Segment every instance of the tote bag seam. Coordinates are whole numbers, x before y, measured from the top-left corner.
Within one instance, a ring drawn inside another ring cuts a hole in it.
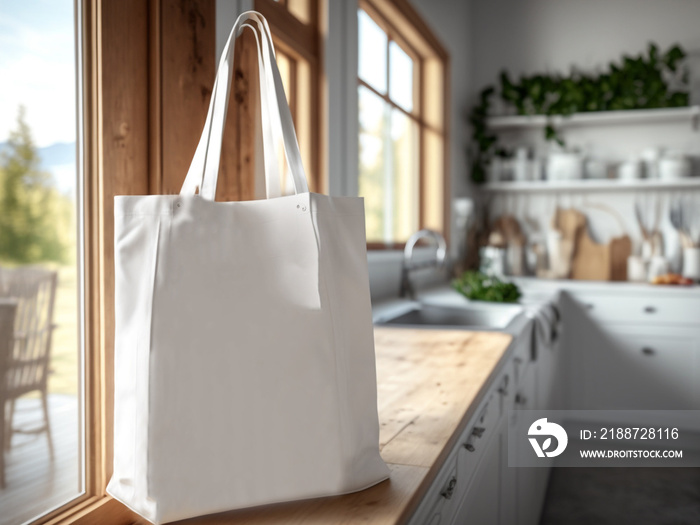
[[[343,480],[345,467],[343,461],[346,455],[347,449],[344,436],[344,427],[346,407],[344,402],[345,396],[341,395],[338,369],[339,365],[335,320],[333,304],[330,298],[330,291],[328,281],[326,274],[326,265],[321,254],[320,238],[320,234],[312,218],[311,214],[309,214],[310,222],[314,230],[317,244],[320,284],[322,283],[324,288],[324,294],[330,315],[331,319],[330,325],[332,337],[335,378],[335,387],[338,405],[341,409],[338,414],[339,442],[342,456],[341,461],[341,483]],[[346,384],[344,389],[348,390]]]
[[[339,438],[342,457],[340,462],[341,466],[341,477],[340,482],[344,485],[346,481],[347,469],[345,462],[350,453],[346,444],[345,433],[348,420],[347,395],[347,366],[344,357],[345,349],[337,336],[338,332],[336,328],[337,318],[332,300],[330,296],[332,295],[327,274],[327,263],[321,264],[322,259],[320,244],[320,234],[317,238],[319,258],[319,266],[321,278],[324,285],[326,299],[331,319],[331,329],[334,352],[335,368],[335,387],[339,409],[338,414]],[[342,378],[340,377],[339,368],[342,368]]]
[[[144,324],[144,335],[142,339],[143,342],[140,350],[139,363],[147,362],[147,367],[140,367],[140,374],[145,377],[145,382],[142,378],[139,384],[145,391],[146,401],[145,405],[147,426],[145,430],[145,463],[143,466],[145,470],[145,485],[146,493],[142,495],[146,501],[150,500],[149,469],[150,412],[151,395],[150,388],[150,376],[151,356],[153,340],[153,322],[154,302],[156,286],[156,277],[159,257],[162,222],[160,219],[157,225],[154,247],[150,263],[149,300],[147,311],[149,318]],[[142,390],[142,396],[137,396],[142,398],[144,393]],[[156,515],[152,518],[156,521]],[[147,356],[141,355],[146,352]]]

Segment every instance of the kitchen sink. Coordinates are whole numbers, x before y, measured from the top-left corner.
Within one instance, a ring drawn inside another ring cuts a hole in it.
[[[466,328],[471,329],[504,330],[522,311],[522,307],[518,305],[492,304],[482,304],[478,306],[466,305],[462,307],[444,306],[429,304],[413,304],[410,308],[376,320],[377,325],[400,326]]]

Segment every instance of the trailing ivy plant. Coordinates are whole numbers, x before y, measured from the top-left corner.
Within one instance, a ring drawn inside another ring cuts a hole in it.
[[[656,44],[650,43],[647,52],[636,57],[624,56],[619,63],[611,62],[606,71],[599,73],[586,73],[573,69],[569,76],[541,74],[522,76],[514,82],[505,70],[500,76],[500,97],[507,104],[515,108],[518,115],[567,115],[583,112],[680,107],[689,105],[688,82],[688,70],[682,63],[687,53],[677,44],[661,55]],[[492,98],[496,93],[495,87],[489,86],[480,93],[479,100],[470,113],[469,120],[473,128],[474,149],[472,163],[472,180],[477,183],[485,182],[488,163],[495,156],[506,156],[507,152],[498,146],[496,135],[488,130],[487,121]],[[565,145],[553,125],[549,124],[545,126],[545,138],[549,141],[554,141],[563,147]]]

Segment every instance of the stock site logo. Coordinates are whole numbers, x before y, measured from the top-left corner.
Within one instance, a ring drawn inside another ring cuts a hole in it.
[[[528,433],[530,442],[534,450],[538,457],[554,457],[558,456],[565,450],[568,443],[568,437],[564,428],[557,424],[552,422],[548,422],[546,418],[542,418],[535,421],[530,427]],[[552,445],[552,438],[556,438],[556,449],[548,451]],[[541,444],[537,439],[547,436]]]

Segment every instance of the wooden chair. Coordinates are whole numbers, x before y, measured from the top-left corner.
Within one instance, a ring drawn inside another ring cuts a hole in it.
[[[13,337],[0,381],[0,407],[4,421],[4,436],[0,439],[4,445],[4,451],[9,451],[13,433],[35,433],[46,432],[51,459],[54,455],[48,409],[48,381],[53,329],[53,314],[57,283],[57,272],[37,267],[21,267],[12,269],[0,268],[0,297],[16,300]],[[35,428],[14,428],[13,419],[16,399],[34,391],[39,392],[43,411],[43,424]]]
[[[6,433],[5,428],[6,420],[4,410],[7,398],[5,392],[6,385],[4,380],[14,345],[14,326],[17,301],[13,299],[9,299],[0,297],[0,489],[5,488],[5,473],[4,456],[5,446],[4,441]]]

